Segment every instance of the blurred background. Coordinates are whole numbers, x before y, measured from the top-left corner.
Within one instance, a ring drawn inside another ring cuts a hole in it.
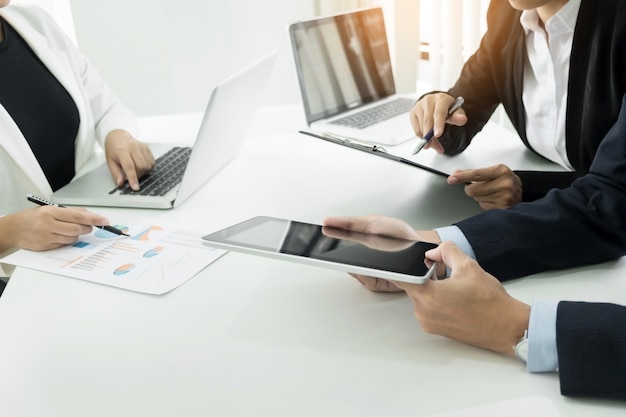
[[[268,87],[271,92],[266,98],[265,105],[296,104],[300,99],[287,30],[288,23],[357,8],[376,6],[383,7],[390,44],[395,78],[400,92],[420,92],[449,88],[457,77],[462,64],[476,48],[485,29],[485,15],[489,0],[179,0],[175,1],[154,0],[13,0],[13,3],[35,3],[52,14],[126,105],[141,116],[195,112],[203,111],[211,88],[223,78],[273,49],[279,50],[279,57]]]

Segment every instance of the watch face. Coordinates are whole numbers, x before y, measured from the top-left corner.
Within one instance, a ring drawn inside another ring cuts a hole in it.
[[[515,347],[515,356],[516,356],[518,360],[525,364],[527,363],[528,355],[528,339],[525,338],[519,342]]]

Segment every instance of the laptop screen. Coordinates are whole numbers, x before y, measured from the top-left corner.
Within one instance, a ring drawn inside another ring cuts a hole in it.
[[[347,110],[396,94],[382,9],[378,7],[291,24],[289,30],[300,87],[308,123],[344,112]]]

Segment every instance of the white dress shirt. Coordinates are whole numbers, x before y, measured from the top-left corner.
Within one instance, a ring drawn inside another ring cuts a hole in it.
[[[548,159],[568,169],[573,170],[568,158],[565,143],[565,127],[570,59],[574,31],[581,0],[571,0],[545,23],[545,29],[540,24],[539,16],[536,10],[528,10],[523,12],[520,19],[525,35],[527,57],[523,73],[523,93],[522,98],[526,114],[526,136],[532,148]]]

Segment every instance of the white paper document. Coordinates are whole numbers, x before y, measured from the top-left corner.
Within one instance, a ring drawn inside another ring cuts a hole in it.
[[[29,268],[144,293],[155,294],[164,294],[178,287],[221,256],[227,251],[204,246],[199,233],[150,223],[146,225],[130,226],[113,225],[131,236],[119,236],[107,231],[95,228],[90,234],[81,236],[74,244],[47,251],[20,250],[0,260],[0,262]]]

